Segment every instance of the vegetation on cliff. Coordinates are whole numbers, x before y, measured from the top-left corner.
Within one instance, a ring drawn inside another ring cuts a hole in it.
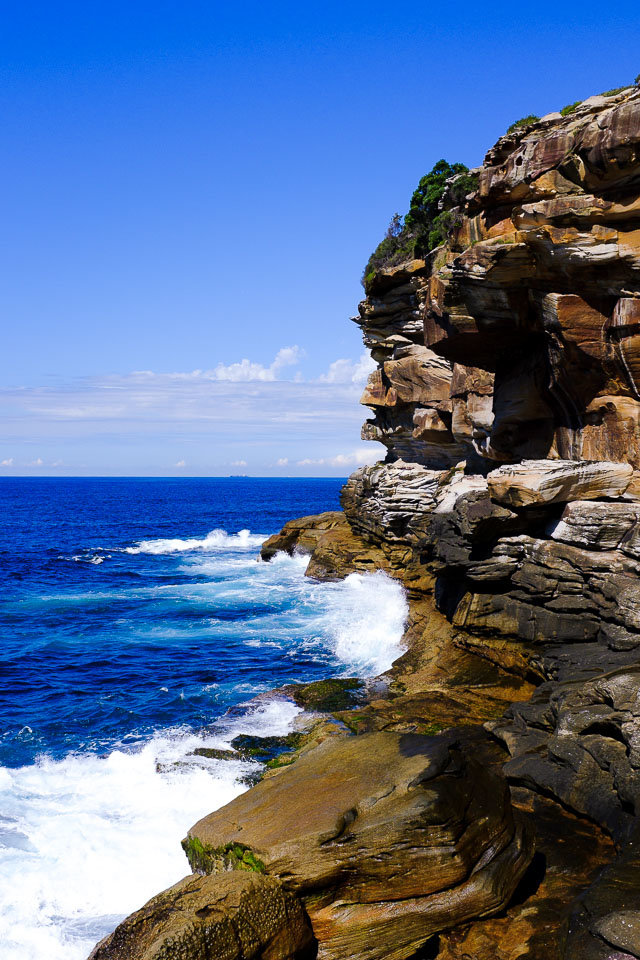
[[[308,574],[328,580],[378,569],[402,580],[410,600],[406,652],[384,677],[360,690],[357,678],[335,678],[290,688],[287,694],[307,710],[335,712],[312,749],[275,756],[263,781],[193,826],[183,845],[192,868],[246,889],[294,898],[324,960],[407,960],[411,957],[571,960],[640,957],[640,801],[638,733],[640,726],[640,306],[640,232],[632,212],[640,209],[640,90],[628,89],[614,100],[572,105],[522,134],[503,138],[487,155],[469,220],[437,258],[406,264],[360,304],[359,326],[378,363],[362,401],[374,411],[366,433],[388,446],[387,461],[359,468],[341,492],[343,511],[290,522],[261,548],[265,561],[281,550],[312,552]],[[467,172],[442,161],[419,184],[406,217],[394,216],[381,264],[398,263],[438,240],[437,229],[469,211]],[[167,891],[163,916],[188,918],[187,930],[213,915],[200,905],[204,880]],[[116,952],[132,921],[124,921],[98,960],[164,960],[166,954]],[[274,738],[244,738],[231,746],[263,756]],[[135,916],[160,922],[157,898]],[[259,957],[291,959],[269,947]]]
[[[527,126],[536,122],[540,120],[540,117],[538,115],[530,114],[516,121],[510,125],[507,129],[507,134],[514,132],[520,128]]]
[[[507,130],[507,134],[511,133],[521,128],[537,122],[541,119],[538,115],[531,114],[516,121],[509,126]],[[613,96],[622,92],[632,86],[640,86],[640,74],[634,78],[633,84],[628,84],[602,92],[599,96]],[[580,100],[576,100],[560,109],[559,113],[563,117],[571,115],[584,101]]]
[[[384,237],[369,258],[363,274],[363,284],[366,288],[377,271],[416,258],[422,258],[447,239],[451,231],[462,218],[457,211],[464,202],[466,195],[477,187],[477,176],[461,163],[451,163],[441,158],[430,171],[422,177],[411,198],[409,210],[404,218],[396,212],[391,220]]]
[[[236,842],[224,844],[218,847],[214,847],[208,844],[203,844],[198,837],[189,836],[182,841],[182,846],[193,871],[207,874],[225,872],[231,870],[247,870],[259,873],[264,873],[266,868],[263,862],[244,844]]]

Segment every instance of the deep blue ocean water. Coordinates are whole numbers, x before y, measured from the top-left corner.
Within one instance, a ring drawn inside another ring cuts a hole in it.
[[[0,482],[0,581],[4,585],[0,605],[2,691],[0,695],[0,763],[6,766],[25,764],[44,751],[55,758],[73,749],[100,750],[125,737],[130,740],[160,726],[203,725],[239,697],[234,693],[241,684],[271,685],[319,675],[323,659],[301,653],[293,659],[282,640],[278,616],[293,598],[271,589],[268,596],[253,589],[245,570],[236,590],[227,589],[237,577],[237,564],[208,569],[204,558],[255,559],[261,535],[275,532],[291,517],[337,508],[341,480],[159,479],[5,479]],[[214,529],[232,534],[248,528],[253,535],[238,543],[222,538],[218,548],[186,550],[128,553],[139,541],[204,539]],[[244,642],[257,631],[275,641],[267,653]]]
[[[233,761],[206,762],[192,755],[196,745],[226,746],[237,732],[285,733],[300,713],[292,703],[267,694],[284,683],[315,679],[330,674],[373,675],[387,668],[398,653],[406,607],[400,587],[380,574],[350,577],[338,584],[318,584],[304,578],[305,558],[278,555],[270,564],[259,560],[260,543],[290,518],[337,508],[341,480],[235,479],[4,479],[0,480],[0,856],[0,957],[18,960],[79,960],[121,917],[187,872],[178,841],[193,821],[241,792],[247,765]]]

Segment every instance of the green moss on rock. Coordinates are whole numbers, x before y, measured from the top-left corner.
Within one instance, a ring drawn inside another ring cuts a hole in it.
[[[234,750],[202,747],[193,750],[191,755],[202,757],[207,759],[222,760],[235,760],[242,759],[241,754]]]
[[[363,682],[356,678],[330,678],[301,686],[292,688],[292,696],[296,703],[306,709],[321,712],[329,712],[345,710],[356,705],[360,699],[356,693],[363,687]]]
[[[189,836],[182,841],[182,846],[193,871],[202,874],[212,874],[226,872],[233,870],[249,870],[259,873],[266,873],[266,866],[253,852],[249,847],[238,843],[231,843],[218,847],[214,847],[204,843],[197,837]]]
[[[289,754],[288,753],[277,757],[267,762],[266,765],[267,769],[278,769],[292,764],[295,759],[295,755]]]
[[[416,732],[428,736],[434,736],[440,733],[447,728],[448,725],[433,721],[428,723],[422,724],[419,726]]]
[[[231,740],[231,746],[245,759],[249,759],[264,763],[274,759],[283,752],[295,750],[301,745],[304,735],[299,732],[293,732],[285,736],[280,737],[276,736],[264,737],[249,735],[240,735]]]

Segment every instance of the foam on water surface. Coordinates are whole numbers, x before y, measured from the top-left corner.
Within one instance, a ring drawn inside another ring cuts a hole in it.
[[[304,682],[329,675],[372,676],[387,669],[400,653],[407,606],[401,586],[381,573],[350,576],[338,583],[317,583],[304,577],[306,558],[279,554],[268,564],[256,556],[264,536],[235,525],[231,534],[211,524],[204,528],[183,522],[178,537],[164,524],[162,537],[140,531],[124,543],[108,535],[116,523],[97,510],[61,544],[69,496],[61,496],[60,523],[50,529],[55,549],[35,556],[0,600],[5,645],[0,655],[7,682],[0,747],[9,766],[0,767],[0,955],[3,960],[82,960],[99,938],[153,895],[190,872],[179,842],[193,823],[246,789],[241,778],[257,767],[253,762],[205,760],[191,755],[196,746],[225,747],[237,734],[282,735],[288,732],[300,711],[292,702],[268,696],[269,690],[288,682]],[[124,528],[137,499],[126,497],[116,522]],[[256,495],[252,520],[259,528],[263,497]],[[26,538],[39,499],[35,497],[24,524]],[[188,506],[194,515],[201,511],[202,489]],[[14,556],[5,550],[0,559],[11,574]],[[254,488],[248,485],[236,513],[240,514]],[[157,490],[140,484],[136,489],[138,499]],[[87,534],[101,523],[102,543]],[[297,511],[311,513],[316,504],[310,503]]]
[[[183,552],[216,550],[220,548],[242,550],[255,549],[267,538],[263,535],[253,534],[247,529],[242,530],[235,534],[229,534],[223,530],[218,529],[210,532],[204,538],[168,539],[144,540],[131,547],[126,547],[126,552],[130,554],[144,553],[158,555]]]
[[[59,762],[42,758],[38,763],[17,769],[0,769],[0,953],[5,960],[84,960],[98,939],[107,934],[123,917],[155,894],[191,872],[179,842],[193,822],[231,800],[246,788],[238,779],[257,765],[233,761],[202,761],[189,755],[197,746],[225,747],[238,733],[281,734],[288,732],[299,709],[287,701],[271,700],[248,710],[244,716],[225,719],[215,733],[204,736],[178,730],[158,734],[137,751],[113,750],[108,756],[72,755]]]

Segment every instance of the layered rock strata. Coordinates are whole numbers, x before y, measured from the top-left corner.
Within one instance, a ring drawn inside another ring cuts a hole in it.
[[[391,458],[441,469],[465,458],[477,473],[491,468],[491,464],[546,457],[640,463],[638,426],[640,357],[640,201],[639,197],[640,91],[633,87],[613,97],[596,97],[584,102],[566,119],[554,113],[503,138],[488,154],[478,174],[479,187],[470,197],[453,236],[425,261],[416,260],[374,275],[357,321],[378,365],[362,398],[376,415],[365,425],[363,436],[385,443]]]
[[[318,945],[318,960],[341,960],[348,957],[397,960],[409,957],[433,935],[455,923],[496,912],[510,899],[531,858],[531,842],[518,815],[514,815],[505,781],[491,766],[490,750],[480,738],[449,735],[430,737],[406,733],[379,732],[358,737],[331,738],[279,773],[196,824],[184,844],[193,868],[213,873],[228,870],[227,848],[236,843],[248,848],[267,874],[278,877],[304,901]]]
[[[449,241],[424,259],[381,271],[371,279],[357,321],[378,365],[361,399],[374,413],[362,435],[386,445],[386,461],[356,472],[342,492],[345,515],[357,535],[372,544],[409,547],[412,559],[432,574],[434,601],[455,632],[454,644],[539,683],[534,695],[487,724],[512,755],[504,769],[510,781],[602,825],[618,844],[621,858],[576,906],[559,956],[580,957],[640,956],[640,938],[631,901],[640,894],[633,852],[638,832],[637,757],[640,644],[640,504],[638,480],[640,429],[640,90],[631,88],[611,97],[590,98],[566,118],[554,113],[505,137],[489,153]],[[617,906],[612,890],[625,888]]]
[[[252,790],[193,827],[184,845],[193,868],[207,875],[186,880],[124,923],[95,958],[158,959],[176,933],[163,925],[184,909],[194,930],[210,915],[202,897],[217,905],[229,876],[253,874],[252,898],[262,883],[292,917],[298,940],[271,947],[268,932],[250,956],[304,956],[311,928],[314,949],[325,960],[426,957],[444,960],[624,960],[640,956],[640,404],[640,89],[632,87],[611,96],[590,98],[563,117],[553,113],[500,139],[478,171],[478,186],[452,218],[453,232],[432,254],[370,275],[357,321],[376,364],[361,401],[373,411],[362,436],[385,445],[385,461],[357,470],[342,490],[343,511],[291,522],[262,548],[264,560],[281,550],[310,553],[308,575],[332,580],[353,571],[383,570],[404,582],[410,602],[406,651],[379,687],[333,711],[335,724]]]

